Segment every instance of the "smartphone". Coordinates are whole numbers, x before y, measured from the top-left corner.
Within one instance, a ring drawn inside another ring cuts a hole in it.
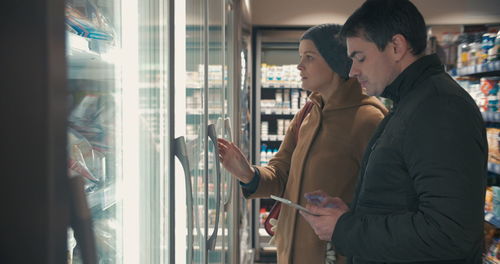
[[[305,198],[311,203],[317,206],[319,206],[324,200],[326,198],[321,195],[319,195],[305,194]]]
[[[326,198],[326,197],[322,195],[318,195],[306,194],[305,197],[308,201],[310,203],[317,206],[321,206],[327,208],[336,208],[338,207],[334,204],[330,203],[325,205],[321,205],[324,201]]]
[[[318,215],[313,213],[309,211],[309,210],[302,206],[298,204],[294,203],[287,199],[279,197],[272,195],[270,197],[275,200],[281,202],[281,203],[295,208],[299,210],[303,211],[307,213],[316,216],[320,216]]]

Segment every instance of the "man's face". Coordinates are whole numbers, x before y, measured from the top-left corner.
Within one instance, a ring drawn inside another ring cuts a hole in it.
[[[391,44],[387,45],[384,51],[380,51],[374,43],[367,40],[363,37],[347,37],[347,51],[353,62],[349,75],[356,78],[360,84],[365,90],[368,95],[377,96],[381,94],[384,90],[399,74],[394,57],[391,52],[393,51]]]

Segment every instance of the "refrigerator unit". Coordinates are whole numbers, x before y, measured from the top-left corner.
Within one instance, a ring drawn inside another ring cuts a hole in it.
[[[290,122],[294,116],[305,103],[308,95],[301,87],[300,75],[297,66],[299,59],[298,49],[300,37],[307,28],[296,27],[292,28],[255,27],[253,36],[255,50],[254,73],[254,108],[253,123],[254,127],[253,131],[254,139],[252,147],[255,154],[254,164],[265,166],[271,157],[278,151]],[[276,246],[270,243],[271,236],[265,231],[263,223],[275,201],[271,199],[254,199],[252,213],[253,223],[252,227],[253,243],[256,252],[255,257],[260,261],[276,261]]]
[[[7,32],[13,36],[1,44],[5,60],[3,86],[14,88],[5,93],[4,113],[10,113],[5,120],[6,127],[10,127],[3,156],[5,172],[9,175],[2,198],[9,203],[5,220],[0,263],[237,263],[240,257],[240,230],[248,229],[239,221],[247,210],[236,181],[219,163],[216,139],[222,137],[233,141],[249,154],[251,140],[248,78],[251,72],[239,73],[248,67],[241,60],[248,60],[247,48],[236,38],[242,35],[238,16],[245,3],[228,0],[170,0],[89,0],[43,1],[1,3]]]
[[[169,224],[169,181],[167,156],[169,152],[168,130],[171,125],[166,117],[170,110],[166,101],[169,88],[168,77],[168,39],[164,37],[169,28],[162,26],[163,20],[168,19],[167,7],[159,1],[109,1],[69,0],[65,4],[68,105],[68,173],[70,177],[80,177],[84,179],[88,205],[91,212],[96,252],[97,263],[158,263],[169,258]],[[71,263],[86,263],[78,236],[73,237],[71,230],[68,234],[68,253]]]

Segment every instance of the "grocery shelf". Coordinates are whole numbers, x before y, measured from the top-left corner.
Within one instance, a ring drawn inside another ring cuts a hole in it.
[[[189,115],[204,115],[203,110],[204,109],[198,108],[187,108],[186,110],[186,114]],[[222,109],[210,109],[209,111],[209,115],[222,115]]]
[[[89,208],[93,209],[104,210],[105,210],[111,206],[116,203],[115,194],[116,194],[115,187],[113,184],[112,186],[99,189],[98,190],[87,193],[87,199]]]
[[[486,256],[483,260],[483,264],[500,264],[500,261],[494,257],[490,256]]]
[[[481,112],[483,119],[486,122],[499,122],[500,124],[500,112]]]
[[[221,222],[219,222],[219,226],[217,230],[217,236],[220,237],[223,235],[227,237],[229,235],[229,231],[227,227],[223,230],[220,225],[221,225]],[[213,227],[209,227],[208,230],[208,234],[212,234],[214,230],[214,228]],[[195,228],[193,230],[193,235],[196,236],[198,235],[198,230],[199,229]],[[203,234],[203,231],[204,230],[201,226],[200,229],[201,230]]]
[[[271,142],[280,143],[284,140],[280,140],[278,139],[274,140],[266,139],[268,140],[262,139],[261,142],[265,143],[266,142]]]
[[[187,90],[200,90],[204,89],[204,87],[186,87]],[[220,86],[209,86],[208,89],[222,89],[222,87]]]
[[[496,174],[500,174],[500,164],[499,164],[488,162],[488,166],[487,167],[489,172],[495,173]]]
[[[468,66],[456,69],[456,74],[460,76],[496,76],[500,75],[500,61],[492,61],[494,62],[490,62],[477,65]]]
[[[262,135],[261,137],[261,141],[267,141],[278,142],[282,142],[284,139],[285,135]]]
[[[186,134],[186,139],[190,141],[195,140],[199,138],[199,135],[192,135],[188,134],[187,136]]]
[[[262,89],[299,89],[299,90],[303,88],[299,87],[288,87],[284,86],[272,87],[268,86],[266,87],[262,87]]]
[[[490,212],[485,212],[485,221],[486,221],[498,228],[500,228],[500,218],[497,216]]]
[[[279,110],[273,109],[264,109],[266,110],[262,110],[261,115],[266,116],[292,116],[299,112],[301,110],[299,109],[294,110],[292,109]],[[287,112],[284,112],[285,111]]]
[[[90,49],[88,40],[84,38],[71,33],[67,33],[67,39],[68,75],[68,79],[80,79],[103,80],[114,80],[115,78],[114,65],[111,63],[104,60],[101,55],[91,50]]]

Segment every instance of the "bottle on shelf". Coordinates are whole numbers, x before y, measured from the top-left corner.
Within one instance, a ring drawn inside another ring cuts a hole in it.
[[[290,108],[291,107],[290,102],[290,90],[286,89],[283,93],[283,114],[289,114],[291,113]]]
[[[294,114],[298,112],[299,108],[299,99],[300,95],[298,90],[293,90],[291,96],[291,108],[292,114]]]
[[[279,90],[275,92],[275,104],[276,114],[283,114],[283,91]]]
[[[278,119],[277,122],[277,130],[278,140],[282,141],[285,133],[285,119]]]
[[[269,134],[269,122],[267,121],[262,121],[261,124],[261,136],[262,140],[268,140]]]
[[[459,43],[457,50],[457,59],[458,57],[457,63],[457,67],[460,68],[467,66],[468,66],[469,46],[468,36],[466,34],[462,34],[459,38]]]
[[[302,108],[306,103],[308,99],[307,92],[305,91],[300,91],[300,109],[302,109]]]
[[[494,45],[488,51],[488,61],[491,62],[495,61],[500,60],[500,30],[499,30],[494,40]],[[490,38],[493,39],[493,35],[490,35]]]
[[[264,144],[261,145],[260,160],[260,165],[262,166],[266,166],[267,164],[267,157],[266,150],[267,146]]]
[[[272,149],[270,148],[268,148],[266,152],[266,164],[268,164],[270,159],[272,158],[274,153]]]
[[[490,49],[494,47],[495,42],[496,34],[490,33],[486,33],[482,35],[481,44],[482,54],[482,58],[481,58],[483,62],[487,62],[488,60],[488,56]]]
[[[267,88],[299,88],[301,80],[299,71],[296,64],[280,65],[272,65],[265,63],[261,63],[261,83],[262,87]]]
[[[481,38],[481,34],[475,34],[470,36],[470,37],[472,41],[468,44],[469,46],[469,51],[468,60],[469,58],[468,65],[470,66],[474,66],[482,63],[482,49]]]
[[[273,148],[272,156],[274,156],[278,151],[278,150],[276,147],[274,150]]]

